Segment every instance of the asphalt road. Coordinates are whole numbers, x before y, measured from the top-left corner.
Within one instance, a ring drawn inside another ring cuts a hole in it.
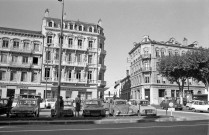
[[[208,120],[206,121],[197,121],[175,122],[162,122],[158,123],[154,122],[144,123],[140,123],[118,124],[104,124],[94,125],[96,124],[82,125],[78,124],[74,125],[30,125],[24,126],[26,125],[12,126],[1,126],[0,129],[0,135],[50,135],[103,135],[209,135],[209,122]]]

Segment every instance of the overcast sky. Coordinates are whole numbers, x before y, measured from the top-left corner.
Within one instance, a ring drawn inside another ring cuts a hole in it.
[[[105,44],[105,49],[107,53],[105,60],[105,64],[107,68],[105,75],[105,81],[107,81],[107,86],[113,86],[114,82],[125,77],[127,65],[128,52],[133,48],[133,42],[141,42],[143,35],[149,35],[151,39],[158,41],[166,41],[173,36],[180,44],[185,36],[188,40],[188,44],[195,41],[199,42],[200,46],[209,47],[209,0],[65,0],[65,11],[67,15],[67,19],[74,20],[78,20],[91,23],[97,23],[100,18],[102,19],[102,26],[103,26],[106,39]],[[45,9],[48,8],[50,17],[61,18],[61,3],[56,0],[0,0],[0,27],[6,27],[41,31],[42,18],[43,18]]]

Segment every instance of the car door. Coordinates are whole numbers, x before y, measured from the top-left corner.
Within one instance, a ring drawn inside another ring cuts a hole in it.
[[[138,113],[138,109],[139,111],[138,107],[137,102],[136,100],[132,100],[131,102],[130,100],[130,108],[135,112],[133,113]]]

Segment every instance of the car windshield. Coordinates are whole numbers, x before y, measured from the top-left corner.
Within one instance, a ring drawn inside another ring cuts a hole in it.
[[[64,101],[64,106],[73,106],[73,102],[71,101]]]
[[[36,101],[34,100],[20,100],[19,102],[18,100],[18,105],[34,105],[32,106],[36,105]]]
[[[86,101],[85,104],[88,105],[100,105],[100,102],[96,100],[88,100],[90,101]]]
[[[118,105],[125,105],[126,103],[126,101],[116,101],[115,104]]]
[[[145,106],[149,105],[149,101],[140,101],[140,105]]]
[[[48,102],[55,102],[57,100],[55,99],[47,99]]]

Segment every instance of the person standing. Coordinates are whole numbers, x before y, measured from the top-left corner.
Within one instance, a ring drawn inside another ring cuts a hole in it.
[[[78,95],[75,99],[75,105],[76,103],[75,112],[75,117],[77,115],[79,118],[79,114],[81,107],[81,102],[80,95]],[[76,115],[76,113],[77,113],[77,114]]]
[[[64,108],[64,103],[63,98],[64,97],[60,96],[60,115],[62,115]]]

